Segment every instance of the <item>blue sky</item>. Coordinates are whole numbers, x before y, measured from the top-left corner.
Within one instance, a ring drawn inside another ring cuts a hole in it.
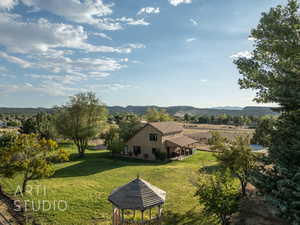
[[[199,107],[225,106],[230,105],[239,106],[256,105],[252,100],[256,93],[249,90],[240,90],[237,81],[240,76],[232,62],[234,56],[247,56],[252,49],[253,41],[248,38],[251,29],[257,25],[262,12],[285,1],[279,0],[129,0],[0,0],[0,107],[48,107],[65,103],[69,96],[82,91],[93,91],[106,105],[158,105],[162,106],[181,105],[189,105]]]

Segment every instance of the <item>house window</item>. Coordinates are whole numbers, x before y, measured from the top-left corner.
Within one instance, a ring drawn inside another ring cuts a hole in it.
[[[152,154],[155,154],[157,150],[156,148],[152,148]]]
[[[128,153],[128,147],[129,146],[125,145],[124,150],[124,154],[127,155]]]
[[[152,141],[157,141],[158,137],[157,138],[157,134],[152,133],[150,134],[149,135],[149,140]]]
[[[133,152],[135,156],[139,156],[137,155],[141,154],[141,147],[139,146],[133,146]]]

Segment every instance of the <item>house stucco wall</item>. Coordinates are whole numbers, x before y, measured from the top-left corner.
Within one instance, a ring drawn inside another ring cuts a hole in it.
[[[133,137],[127,142],[128,150],[128,152],[132,152],[132,157],[138,158],[145,159],[145,154],[149,155],[148,156],[147,160],[155,160],[155,156],[152,152],[152,148],[156,148],[160,151],[164,151],[164,148],[162,142],[162,136],[160,132],[151,126],[147,125],[142,129]],[[142,153],[137,156],[136,157],[133,153],[133,146],[140,146],[141,148],[141,152]],[[149,134],[152,134],[150,133],[157,134],[157,141],[150,141],[149,138]]]

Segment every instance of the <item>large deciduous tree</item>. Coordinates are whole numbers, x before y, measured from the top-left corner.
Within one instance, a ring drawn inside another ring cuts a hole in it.
[[[53,114],[43,112],[39,112],[35,117],[36,130],[40,137],[42,138],[51,139],[55,139],[57,136],[57,132],[55,126],[55,118]]]
[[[17,137],[17,134],[12,132],[7,132],[9,133],[5,133],[0,136],[0,177],[5,177],[10,178],[15,175],[18,170],[17,169],[13,162],[13,155],[11,149],[11,148]],[[0,194],[2,189],[1,184],[0,185]]]
[[[120,133],[120,137],[124,143],[128,141],[132,136],[136,134],[136,133],[143,125],[140,120],[138,116],[134,114],[129,114],[131,115],[127,115],[124,119],[119,122]]]
[[[50,160],[49,156],[53,150],[57,149],[57,143],[52,140],[41,138],[35,134],[21,134],[23,135],[18,135],[15,141],[11,146],[10,151],[13,155],[13,164],[18,170],[22,172],[23,176],[22,193],[25,193],[26,191],[27,184],[29,180],[37,179],[50,176],[54,173],[54,169]]]
[[[158,122],[171,121],[174,119],[163,109],[159,110],[156,108],[149,108],[146,113],[145,117],[148,122]]]
[[[234,175],[239,179],[243,196],[246,196],[246,187],[249,181],[251,172],[256,166],[256,158],[250,146],[249,137],[238,136],[235,140],[230,143],[226,143],[216,146],[216,149],[220,150],[220,153],[215,154],[216,157],[223,169],[229,169],[233,175]]]
[[[231,175],[229,170],[226,170],[224,174],[219,172],[213,175],[202,175],[197,183],[196,182],[197,191],[195,195],[199,198],[199,202],[204,206],[204,211],[207,213],[212,215],[216,217],[222,225],[230,225],[230,216],[238,210],[238,202],[240,195],[237,186],[235,185],[233,177]]]
[[[279,215],[284,218],[292,225],[300,224],[300,134],[300,46],[300,28],[299,3],[295,0],[289,0],[286,6],[278,6],[272,9],[267,13],[263,13],[257,28],[252,30],[251,37],[255,40],[254,45],[255,49],[249,57],[242,57],[234,61],[243,77],[239,82],[241,87],[245,89],[253,89],[257,90],[256,101],[265,103],[274,102],[280,105],[281,114],[279,117],[271,136],[271,145],[269,149],[269,155],[264,161],[264,165],[255,174],[253,181],[255,185],[259,188],[276,208]]]
[[[94,93],[89,92],[85,93],[80,93],[76,95],[71,97],[69,102],[65,105],[58,108],[56,120],[56,124],[57,130],[62,136],[72,139],[77,147],[79,155],[79,157],[83,157],[88,146],[88,141],[96,136],[96,135],[101,133],[101,128],[104,127],[107,117],[107,110],[105,106],[96,97]]]

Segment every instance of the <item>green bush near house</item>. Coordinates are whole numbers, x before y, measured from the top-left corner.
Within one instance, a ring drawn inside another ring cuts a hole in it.
[[[163,161],[165,161],[167,158],[167,154],[164,152],[159,151],[155,151],[154,153],[156,160]]]

